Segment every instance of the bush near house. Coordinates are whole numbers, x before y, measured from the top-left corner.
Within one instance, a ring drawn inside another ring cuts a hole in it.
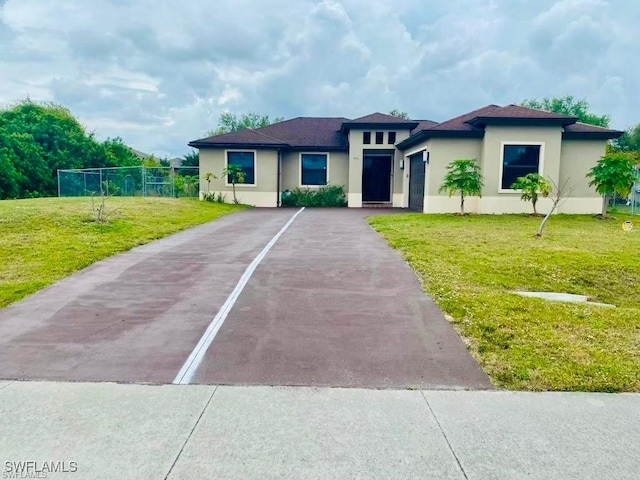
[[[321,187],[316,190],[304,190],[297,188],[292,191],[285,191],[282,195],[282,206],[289,207],[347,207],[347,201],[344,186],[327,185]]]

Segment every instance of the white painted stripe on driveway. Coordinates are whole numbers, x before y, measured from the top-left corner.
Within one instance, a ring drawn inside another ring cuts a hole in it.
[[[234,289],[228,297],[187,359],[173,381],[173,384],[189,384],[193,378],[214,338],[255,270],[272,247],[298,216],[306,208],[302,206],[289,220],[262,250],[246,269]]]

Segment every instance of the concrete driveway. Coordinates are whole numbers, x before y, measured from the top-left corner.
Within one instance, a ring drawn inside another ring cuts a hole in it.
[[[149,383],[172,383],[194,357],[188,383],[334,386],[387,388],[392,387],[487,389],[492,385],[431,299],[422,292],[418,279],[404,261],[368,225],[364,216],[380,211],[354,210],[304,210],[291,222],[296,210],[256,209],[234,214],[100,262],[0,312],[0,378]],[[265,254],[265,245],[273,245]]]

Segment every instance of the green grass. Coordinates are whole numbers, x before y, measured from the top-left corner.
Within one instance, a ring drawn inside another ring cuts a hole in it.
[[[640,227],[640,218],[625,216],[605,221],[589,216],[555,216],[550,219],[543,238],[532,237],[541,219],[524,215],[472,216],[401,214],[372,217],[370,222],[405,258],[422,279],[424,288],[451,318],[455,328],[466,340],[470,350],[497,386],[512,389],[622,392],[640,392],[640,228],[628,233],[623,232],[621,225],[624,220],[633,220]],[[510,290],[553,291],[588,295],[595,301],[614,304],[614,309],[525,298],[510,294]]]
[[[49,198],[0,201],[0,309],[76,271],[104,258],[192,226],[206,222],[243,207],[198,201],[193,199],[149,198],[114,198],[107,199],[107,212],[114,211],[108,218],[108,223],[102,224],[92,221],[91,200],[87,198]]]

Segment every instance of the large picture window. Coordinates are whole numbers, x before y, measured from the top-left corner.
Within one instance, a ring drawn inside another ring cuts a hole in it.
[[[327,185],[327,165],[328,161],[327,154],[311,153],[303,153],[301,156],[301,184],[306,186],[317,185]]]
[[[507,190],[512,188],[512,184],[516,182],[517,178],[524,176],[530,173],[540,173],[540,164],[541,144],[535,145],[503,145],[503,151],[501,189]]]
[[[251,151],[227,151],[227,166],[237,166],[241,168],[244,174],[244,181],[239,183],[253,185],[255,184],[255,152]],[[227,183],[232,184],[232,179],[229,174],[227,177]]]

